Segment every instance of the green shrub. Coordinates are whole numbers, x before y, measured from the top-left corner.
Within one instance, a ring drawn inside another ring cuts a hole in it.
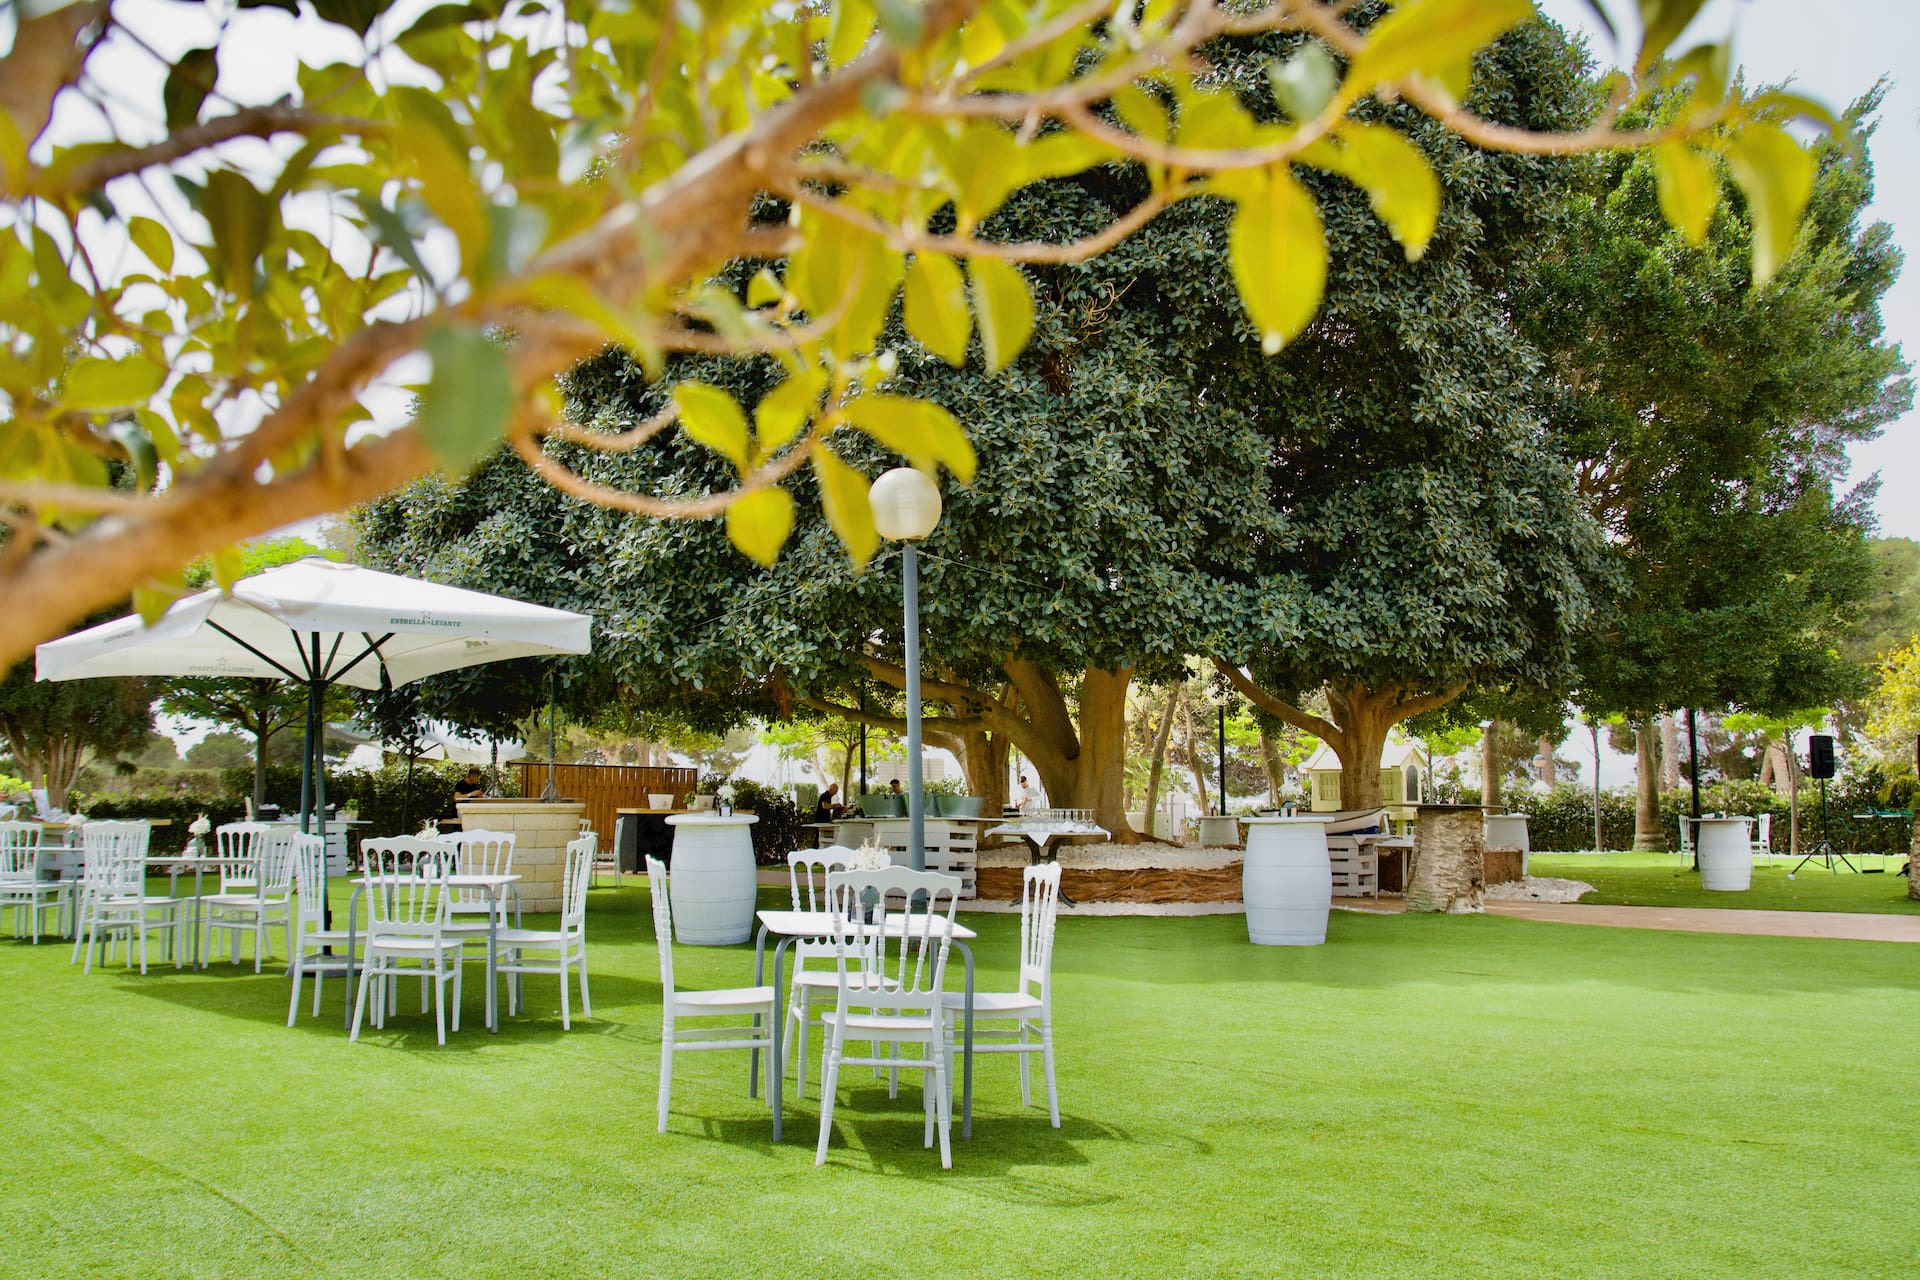
[[[1881,807],[1882,779],[1865,776],[1836,779],[1829,787],[1827,837],[1837,851],[1898,854],[1908,851],[1912,836],[1912,823],[1897,819],[1857,816]],[[1574,787],[1560,787],[1551,794],[1513,797],[1508,808],[1529,815],[1529,839],[1532,849],[1542,852],[1591,850],[1593,791]],[[1772,846],[1778,854],[1789,850],[1789,806],[1787,798],[1751,780],[1708,784],[1701,788],[1701,810],[1744,816],[1773,813]],[[1633,791],[1622,789],[1601,792],[1603,847],[1616,850],[1633,848],[1636,800]],[[1691,790],[1684,786],[1660,798],[1660,824],[1669,848],[1678,848],[1678,815],[1691,811]],[[1805,783],[1800,796],[1802,851],[1821,838],[1820,795],[1817,784]]]
[[[722,783],[730,781],[735,789],[734,806],[736,810],[753,812],[759,819],[750,829],[756,861],[762,865],[784,865],[787,855],[805,843],[802,812],[791,796],[781,790],[744,778],[727,778],[714,772],[701,777],[696,789],[698,794],[713,795]]]

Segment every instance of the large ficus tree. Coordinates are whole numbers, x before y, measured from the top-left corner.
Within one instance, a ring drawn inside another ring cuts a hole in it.
[[[1132,680],[1183,676],[1188,654],[1240,652],[1246,638],[1314,663],[1303,681],[1322,684],[1338,673],[1327,655],[1344,645],[1374,655],[1373,680],[1396,689],[1418,676],[1434,632],[1486,649],[1495,635],[1540,665],[1563,664],[1598,538],[1571,502],[1571,475],[1542,452],[1536,421],[1524,414],[1529,356],[1497,314],[1495,290],[1509,281],[1471,263],[1509,260],[1565,197],[1564,162],[1481,153],[1434,126],[1428,138],[1452,198],[1418,266],[1357,189],[1328,180],[1318,195],[1330,239],[1343,245],[1322,319],[1276,361],[1230,292],[1217,246],[1231,239],[1236,211],[1222,200],[1188,201],[1092,263],[1029,266],[1036,330],[1023,357],[997,375],[983,356],[955,363],[912,333],[912,294],[887,338],[894,387],[950,408],[981,448],[973,484],[948,490],[948,510],[929,542],[923,594],[932,739],[955,749],[984,794],[997,793],[1010,747],[1029,759],[1056,804],[1096,809],[1109,830],[1125,831],[1126,694]],[[602,650],[616,679],[647,701],[724,688],[736,714],[802,706],[896,729],[890,694],[905,685],[894,572],[849,578],[823,522],[802,520],[796,545],[767,573],[746,562],[716,531],[633,521],[559,499],[512,464],[495,463],[459,488],[430,483],[369,511],[360,523],[360,552],[489,590],[557,592],[606,620]],[[1581,61],[1563,36],[1541,24],[1510,35],[1486,54],[1480,78],[1506,127],[1575,127],[1594,107]],[[986,230],[1010,238],[1075,237],[1142,199],[1152,180],[1143,169],[1101,169],[1014,196]],[[593,456],[567,444],[554,450],[604,488],[698,491],[716,482],[712,453],[679,439]],[[629,359],[611,354],[568,375],[569,411],[587,429],[649,418],[666,398]],[[1278,113],[1263,71],[1275,53],[1258,40],[1210,45],[1210,68],[1257,113]],[[771,359],[756,367],[689,362],[684,378],[766,413],[787,385]],[[1352,583],[1320,571],[1343,563],[1359,578],[1385,578],[1426,612],[1410,628],[1384,610],[1341,612]],[[1436,487],[1451,523],[1420,523],[1420,504],[1377,489],[1380,474]],[[1342,561],[1342,513],[1393,532]],[[1408,430],[1409,399],[1424,389],[1449,412],[1429,430]],[[862,482],[886,461],[871,445],[846,441]],[[1498,541],[1479,532],[1492,517],[1534,527]],[[831,509],[831,491],[800,485],[801,510]],[[1522,664],[1503,651],[1478,656],[1476,671]],[[1425,342],[1390,340],[1394,325],[1424,326]],[[1316,645],[1297,634],[1304,618],[1326,638]]]
[[[1475,51],[1533,14],[1528,0],[1285,0],[1225,5],[1206,0],[855,0],[770,6],[746,0],[667,5],[541,0],[390,10],[385,0],[316,0],[297,21],[325,29],[294,77],[268,100],[238,99],[229,71],[278,0],[205,6],[204,42],[173,56],[156,94],[139,93],[183,10],[116,0],[10,5],[11,42],[0,57],[0,498],[9,532],[0,559],[0,663],[130,591],[151,612],[187,561],[265,530],[371,498],[439,466],[465,467],[505,439],[556,486],[614,507],[662,517],[726,516],[735,543],[767,561],[793,527],[792,478],[809,471],[854,562],[875,551],[870,513],[841,441],[857,435],[920,464],[972,475],[973,451],[945,407],[912,397],[882,400],[874,344],[903,287],[909,327],[934,350],[956,357],[976,331],[989,372],[1011,363],[1034,330],[1034,299],[1013,263],[1084,261],[1193,196],[1224,197],[1235,210],[1226,248],[1237,292],[1265,346],[1276,351],[1307,325],[1319,302],[1329,248],[1305,172],[1339,172],[1366,190],[1401,240],[1417,253],[1435,220],[1439,186],[1419,152],[1360,117],[1369,102],[1398,101],[1485,147],[1552,152],[1655,144],[1672,217],[1696,216],[1706,152],[1724,153],[1764,220],[1754,258],[1765,275],[1791,242],[1811,162],[1781,125],[1811,108],[1794,98],[1748,101],[1726,93],[1723,47],[1659,61],[1700,0],[1642,0],[1648,36],[1596,123],[1564,134],[1506,130],[1463,109]],[[671,354],[779,355],[783,392],[751,425],[728,393],[689,385],[614,437],[566,422],[553,378],[611,343],[659,379]],[[1119,159],[1142,161],[1149,179],[1137,203],[1065,240],[993,241],[980,230],[1015,191]],[[671,430],[725,462],[699,491],[604,488],[541,441],[615,448]],[[1287,118],[1259,123],[1195,53],[1222,34],[1265,31],[1311,37],[1271,73]],[[417,415],[365,428],[369,388],[418,376],[431,371]],[[1617,113],[1650,88],[1679,83],[1689,109],[1651,130],[1615,128]],[[792,218],[769,226],[753,216],[770,194],[792,203]],[[733,288],[714,276],[742,259],[771,264]]]

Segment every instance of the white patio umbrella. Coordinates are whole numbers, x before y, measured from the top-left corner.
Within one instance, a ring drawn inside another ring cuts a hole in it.
[[[321,700],[331,684],[371,689],[399,686],[440,672],[511,658],[590,652],[590,616],[311,557],[240,580],[226,593],[212,588],[177,601],[150,626],[134,615],[122,618],[37,646],[35,675],[42,680],[154,675],[280,678],[307,685],[309,697],[302,791],[302,830],[316,819],[324,836],[324,773],[317,758]]]

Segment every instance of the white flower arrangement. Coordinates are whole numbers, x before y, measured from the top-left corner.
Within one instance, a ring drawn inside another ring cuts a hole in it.
[[[869,841],[850,854],[847,859],[847,869],[853,871],[876,871],[884,869],[892,865],[890,852]]]
[[[417,834],[417,838],[424,839],[438,839],[440,835],[438,824],[438,819],[428,819]]]
[[[203,813],[190,824],[188,829],[190,834],[196,837],[204,837],[212,831],[212,825],[207,814]]]
[[[728,804],[732,804],[737,794],[734,785],[730,782],[723,782],[716,790],[716,795],[718,799]]]

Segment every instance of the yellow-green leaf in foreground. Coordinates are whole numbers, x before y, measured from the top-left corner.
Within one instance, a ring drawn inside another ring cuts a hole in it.
[[[763,461],[795,438],[811,419],[827,383],[827,374],[820,369],[809,367],[800,370],[762,397],[755,409],[755,423],[757,438],[757,460]]]
[[[1350,102],[1381,83],[1418,73],[1440,75],[1470,59],[1474,53],[1513,27],[1535,16],[1531,0],[1411,0],[1396,7],[1367,33],[1367,46],[1352,59],[1344,91]]]
[[[1371,206],[1403,248],[1409,261],[1417,261],[1424,253],[1436,225],[1441,199],[1441,186],[1424,154],[1404,135],[1388,126],[1359,124],[1344,127],[1339,133],[1346,146],[1345,173],[1367,192]]]
[[[1027,280],[1016,267],[1000,259],[981,257],[969,261],[973,290],[973,304],[979,324],[987,372],[995,375],[1017,358],[1031,336],[1034,325],[1034,307]]]
[[[1705,241],[1712,214],[1719,198],[1719,185],[1710,162],[1683,142],[1669,141],[1654,147],[1653,162],[1660,208],[1668,223],[1681,232],[1689,243],[1698,246]]]
[[[144,406],[165,382],[166,372],[161,366],[141,355],[114,360],[89,357],[78,360],[69,368],[63,388],[62,401],[70,408],[85,411],[101,411]]]
[[[740,551],[764,566],[771,567],[792,530],[794,519],[794,503],[790,494],[777,486],[745,493],[727,508],[725,520],[729,538]]]
[[[846,548],[855,568],[864,567],[878,548],[878,538],[869,497],[870,484],[866,477],[825,448],[814,451],[811,459],[820,487],[823,509],[830,526]]]
[[[1283,165],[1268,171],[1265,181],[1242,193],[1229,238],[1229,259],[1236,286],[1268,355],[1275,354],[1310,322],[1320,304],[1327,272],[1328,256],[1321,219],[1312,198]]]
[[[906,271],[904,298],[904,319],[909,333],[930,350],[956,368],[964,366],[971,325],[964,279],[960,270],[951,258],[940,253],[922,252],[916,254]]]
[[[128,233],[134,245],[162,272],[171,272],[176,249],[172,236],[162,224],[154,219],[142,216],[133,216],[128,223]]]
[[[230,545],[215,552],[211,558],[215,582],[223,589],[229,588],[244,576],[246,567],[245,556],[242,548]]]
[[[749,436],[745,415],[728,393],[718,388],[698,382],[683,382],[674,388],[673,397],[678,409],[681,429],[690,438],[731,461],[743,472],[750,466]]]
[[[1735,180],[1747,197],[1753,229],[1753,275],[1756,286],[1770,281],[1792,250],[1801,217],[1812,191],[1816,161],[1778,126],[1757,123],[1745,126],[1731,139],[1726,155]]]
[[[875,393],[847,403],[844,414],[853,425],[890,450],[907,458],[914,467],[931,472],[942,463],[963,483],[971,483],[977,464],[973,447],[955,418],[945,408],[926,400]]]

